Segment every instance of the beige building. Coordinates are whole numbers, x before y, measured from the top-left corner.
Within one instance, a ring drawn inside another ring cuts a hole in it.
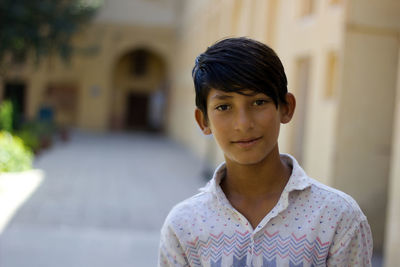
[[[168,135],[182,143],[213,165],[224,159],[212,139],[202,135],[193,118],[194,94],[191,71],[196,56],[217,40],[229,36],[247,36],[265,42],[275,49],[283,61],[289,81],[289,89],[297,98],[298,107],[293,121],[282,129],[280,139],[281,151],[294,154],[312,177],[347,192],[356,199],[368,217],[373,232],[375,252],[384,253],[385,266],[395,266],[400,259],[400,51],[400,2],[395,0],[186,0],[120,0],[107,1],[95,20],[76,36],[76,45],[82,49],[81,54],[73,57],[69,66],[65,66],[56,58],[45,59],[37,70],[28,64],[11,71],[3,80],[1,97],[11,90],[24,91],[24,111],[27,117],[34,117],[50,90],[59,123],[92,130],[164,128]]]
[[[115,1],[105,1],[103,6],[92,23],[84,27],[74,38],[75,53],[67,64],[56,56],[43,59],[37,67],[33,62],[20,66],[14,66],[7,71],[7,77],[3,77],[1,97],[10,96],[14,90],[14,96],[21,104],[23,113],[29,118],[35,118],[43,105],[53,105],[55,112],[55,119],[59,124],[100,131],[111,129],[138,129],[156,127],[161,127],[162,111],[156,116],[151,115],[150,110],[160,110],[166,96],[170,78],[174,54],[178,6],[175,0],[153,1],[139,1],[117,0]]]

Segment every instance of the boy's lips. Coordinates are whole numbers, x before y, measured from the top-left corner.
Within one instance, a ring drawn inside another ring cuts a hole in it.
[[[246,148],[251,146],[255,144],[259,140],[263,137],[261,135],[260,137],[248,138],[241,139],[234,141],[231,142],[234,144],[236,144],[240,146],[241,147]]]

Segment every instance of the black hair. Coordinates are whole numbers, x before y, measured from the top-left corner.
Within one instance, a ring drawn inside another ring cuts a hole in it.
[[[286,104],[287,84],[287,80],[282,63],[276,53],[268,46],[260,42],[244,37],[230,38],[224,39],[207,48],[207,50],[196,58],[192,73],[196,95],[196,105],[207,117],[207,99],[210,89],[214,89],[242,94],[243,90],[251,90],[257,93],[263,93],[270,97],[278,108],[278,104]]]

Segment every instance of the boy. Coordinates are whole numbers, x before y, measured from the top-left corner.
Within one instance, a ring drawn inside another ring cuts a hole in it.
[[[196,94],[195,118],[203,133],[214,137],[224,154],[225,162],[217,168],[212,179],[200,193],[176,205],[167,217],[161,232],[159,266],[341,266],[371,266],[372,240],[370,229],[366,218],[355,201],[349,196],[309,178],[292,156],[279,153],[278,138],[281,123],[288,123],[292,118],[295,107],[295,98],[287,89],[287,81],[281,61],[272,49],[262,43],[246,38],[229,38],[216,43],[197,58],[192,73]]]

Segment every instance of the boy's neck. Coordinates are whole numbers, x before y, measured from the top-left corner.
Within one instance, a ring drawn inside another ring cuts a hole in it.
[[[264,197],[271,194],[281,194],[291,174],[291,168],[280,156],[278,146],[261,162],[256,164],[248,165],[239,164],[228,159],[226,161],[226,177],[221,181],[221,186],[226,195],[230,196],[234,195],[249,199],[256,199],[260,197]]]

